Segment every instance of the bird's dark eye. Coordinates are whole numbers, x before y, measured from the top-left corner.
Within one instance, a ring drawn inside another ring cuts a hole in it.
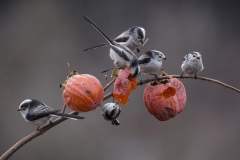
[[[140,38],[142,37],[138,37],[138,40],[142,39]]]
[[[25,110],[25,108],[21,109],[24,110]]]
[[[159,58],[162,58],[160,55]]]
[[[195,57],[195,55],[192,56]]]

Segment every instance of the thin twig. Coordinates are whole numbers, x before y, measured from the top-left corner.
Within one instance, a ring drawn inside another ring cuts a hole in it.
[[[66,104],[64,104],[62,111],[62,113],[65,113],[66,108]]]
[[[105,79],[108,84],[108,77],[109,76],[105,75]]]
[[[106,89],[108,88],[112,85],[111,84],[115,82],[116,78],[112,79],[104,88],[104,91],[108,90]]]
[[[109,94],[105,95],[103,100],[106,100],[114,95],[113,94],[111,91]]]
[[[46,132],[48,130],[62,122],[68,119],[64,117],[60,117],[56,119],[56,120],[40,129],[30,134],[24,138],[19,141],[3,154],[0,158],[0,160],[5,160],[9,158],[12,155],[19,149],[24,145],[30,141]],[[229,88],[239,93],[240,93],[240,90],[234,87],[222,82],[221,81],[205,77],[196,77],[196,79],[204,80],[207,81],[211,82],[216,83],[223,86],[227,88]],[[182,77],[179,75],[170,75],[166,76],[158,76],[159,80],[163,79],[178,78],[188,78],[195,79],[195,77],[193,76],[182,76]],[[156,80],[155,78],[149,78],[144,80],[143,80],[141,84],[145,84],[150,82]],[[105,95],[103,100],[105,100],[113,96],[112,92],[108,93],[110,94]],[[104,87],[105,88],[107,89],[115,80],[114,78],[111,82]],[[78,112],[72,112],[68,114],[77,115],[78,115]],[[140,85],[139,81],[138,84],[139,85]]]

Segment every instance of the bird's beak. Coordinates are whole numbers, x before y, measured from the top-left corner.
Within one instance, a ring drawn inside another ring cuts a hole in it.
[[[166,56],[165,58],[162,59],[167,60]]]
[[[143,44],[144,44],[144,41],[143,40],[139,41]]]
[[[21,109],[16,110],[19,111],[21,111]]]

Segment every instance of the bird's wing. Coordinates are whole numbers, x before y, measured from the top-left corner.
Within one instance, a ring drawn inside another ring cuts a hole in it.
[[[139,64],[143,64],[148,63],[152,60],[151,59],[152,54],[151,56],[152,52],[151,54],[149,52],[149,55],[147,51],[146,53],[141,56],[140,56],[138,60],[139,60]]]
[[[124,32],[113,40],[117,42],[119,43],[122,42],[127,42],[129,38],[130,34],[130,31],[128,30]]]
[[[113,45],[111,45],[111,48],[122,58],[127,61],[129,61],[130,60],[128,56],[127,57],[126,53],[124,53],[124,49],[121,48],[117,46]]]
[[[51,107],[43,105],[37,105],[39,106],[35,106],[30,110],[29,111],[26,115],[26,119],[30,120],[28,121],[33,121],[38,119],[49,115],[53,113],[59,112],[61,110],[53,110]]]
[[[139,59],[139,64],[143,64],[148,63],[151,61],[151,58],[147,57],[149,58],[145,57],[147,58]]]
[[[119,43],[123,42],[127,42],[129,39],[130,38],[126,36],[124,37],[118,37],[113,40],[117,42]]]

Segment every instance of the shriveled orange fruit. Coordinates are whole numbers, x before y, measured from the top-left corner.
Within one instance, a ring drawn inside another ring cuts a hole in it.
[[[64,90],[62,95],[64,102],[68,107],[77,112],[87,112],[95,109],[99,106],[100,106],[103,100],[104,96],[104,91],[102,86],[99,80],[95,77],[91,75],[87,74],[80,74],[82,75],[77,74],[69,78],[67,82]]]
[[[114,84],[113,92],[113,96],[115,100],[124,105],[127,104],[128,100],[129,100],[128,98],[132,90],[135,90],[137,87],[137,82],[136,78],[131,78],[131,73],[130,68],[126,67],[125,69],[120,72]]]
[[[148,84],[145,89],[143,96],[145,104],[149,112],[150,113],[155,116],[158,120],[163,121],[167,120],[174,117],[183,110],[186,103],[186,99],[187,99],[186,95],[186,91],[184,86],[178,79],[174,78],[171,78],[168,83],[164,84],[156,84],[158,85]]]

